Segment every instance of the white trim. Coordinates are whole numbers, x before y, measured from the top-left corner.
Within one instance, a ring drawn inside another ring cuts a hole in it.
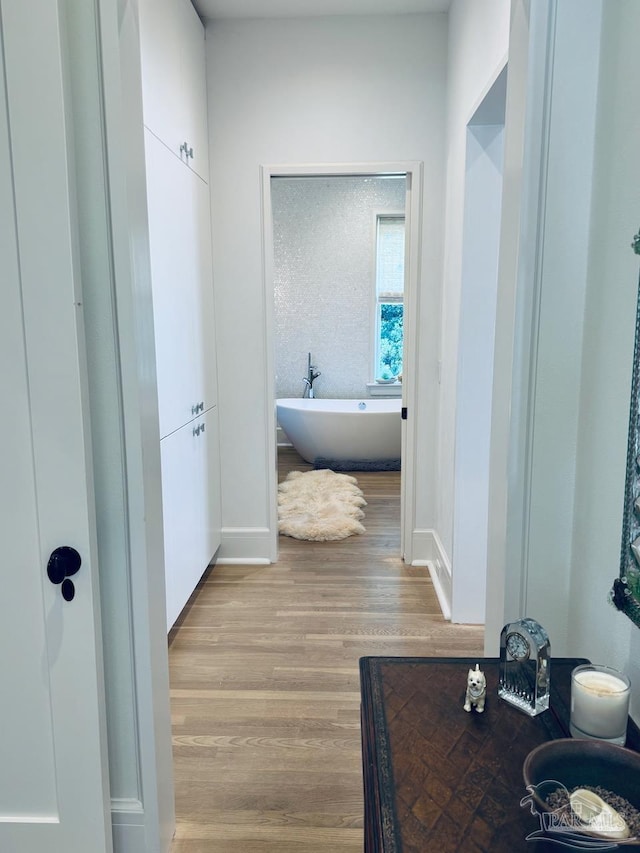
[[[527,523],[531,485],[532,391],[535,386],[535,363],[532,358],[535,347],[540,294],[539,290],[541,239],[540,231],[545,191],[544,182],[549,130],[550,88],[553,60],[553,43],[556,8],[555,0],[542,4],[514,4],[512,8],[509,73],[507,92],[503,203],[500,242],[491,432],[485,633],[485,655],[495,656],[501,627],[510,619],[524,614],[527,567]]]
[[[451,576],[451,567],[450,560],[445,550],[441,540],[436,530],[432,528],[417,528],[412,531],[412,542],[415,555],[411,565],[426,565],[429,561],[437,559],[441,560],[447,567],[447,571]]]
[[[138,798],[111,798],[111,814],[112,824],[119,824],[144,825],[144,811],[142,803]]]
[[[406,231],[405,256],[405,291],[404,364],[410,364],[409,370],[403,370],[402,394],[403,404],[409,412],[409,419],[402,422],[401,520],[401,553],[405,563],[411,563],[413,550],[411,534],[415,515],[415,451],[416,379],[418,357],[419,277],[420,273],[423,164],[419,161],[386,161],[380,162],[261,165],[260,169],[262,202],[263,274],[263,295],[266,321],[264,382],[267,404],[267,435],[269,507],[269,553],[272,561],[277,561],[277,457],[275,379],[275,341],[273,311],[273,224],[271,206],[271,181],[272,177],[351,176],[365,176],[404,175],[406,179],[405,227]],[[227,558],[224,529],[221,557]]]
[[[263,276],[262,298],[265,321],[264,341],[265,345],[264,378],[267,434],[266,438],[269,536],[268,556],[271,562],[276,562],[278,557],[278,540],[277,495],[278,476],[277,463],[277,419],[275,377],[275,328],[273,286],[274,271],[273,248],[273,224],[271,198],[271,178],[273,174],[269,168],[260,166],[261,187]],[[222,530],[222,539],[221,556],[226,559],[225,529]]]
[[[119,823],[113,823],[112,828],[113,841],[114,849],[121,853],[139,853],[146,849],[146,841],[144,825]]]
[[[367,382],[366,386],[368,394],[372,397],[390,397],[397,398],[402,397],[402,384],[399,382],[387,383]]]
[[[393,175],[402,176],[410,172],[414,172],[423,165],[416,161],[375,161],[377,162],[339,163],[271,164],[264,164],[261,168],[264,174],[268,174],[269,181],[271,177],[324,176],[346,177],[351,176],[388,176]]]
[[[254,558],[232,557],[217,559],[215,565],[270,565],[272,561],[266,558]]]
[[[434,589],[444,618],[450,621],[452,608],[452,575],[451,564],[437,532],[433,529],[415,529],[413,533],[413,551],[415,555],[411,566],[427,566],[434,585]]]
[[[419,361],[419,343],[418,328],[420,312],[420,263],[422,244],[422,205],[423,165],[420,161],[406,165],[407,192],[405,208],[405,226],[406,232],[405,255],[404,348],[402,394],[402,405],[407,409],[408,419],[402,421],[401,519],[401,552],[406,563],[411,564],[413,557],[412,534],[415,524],[415,483],[417,391],[416,387]]]
[[[432,563],[427,563],[428,570],[433,583],[436,596],[442,612],[443,618],[449,622],[451,619],[451,602],[450,591],[443,582],[442,574],[438,572],[437,567]]]
[[[414,529],[411,534],[411,541],[413,556],[411,563],[413,566],[426,565],[433,558],[435,551],[434,542],[437,535],[433,529]]]
[[[246,563],[253,564],[268,564],[275,561],[272,556],[273,537],[274,529],[277,538],[277,522],[274,528],[263,527],[249,528],[239,528],[223,527],[221,533],[221,543],[216,560],[216,564]],[[274,456],[275,454],[275,441],[274,443]]]
[[[128,577],[132,625],[131,651],[135,670],[135,696],[138,775],[138,793],[144,801],[114,798],[111,803],[115,853],[135,853],[152,848],[160,853],[167,853],[175,828],[175,821],[164,581],[160,464],[153,325],[147,233],[147,219],[137,5],[133,4],[118,26],[111,0],[98,0],[104,93],[106,173],[113,257],[114,287],[113,293],[121,387],[118,401],[121,411],[126,467],[126,494],[129,555]],[[121,79],[127,78],[129,85],[123,89]]]
[[[286,435],[286,434],[280,425],[277,425],[276,431],[277,441],[277,446],[282,447],[293,448],[292,444]]]
[[[452,622],[481,623],[485,617],[487,558],[488,503],[491,429],[491,405],[494,371],[494,350],[498,281],[498,265],[504,166],[504,124],[483,125],[479,123],[466,126],[464,186],[462,202],[462,241],[457,329],[457,360],[455,374],[455,393],[453,489],[453,530],[451,550],[456,567],[453,579]],[[504,77],[500,81],[497,94],[490,89],[485,98],[492,100],[494,110],[505,87]],[[484,100],[477,109],[482,112]]]
[[[111,802],[112,807],[111,812],[112,829],[114,849],[118,853],[139,853],[147,848],[145,833],[145,816],[141,801],[134,799],[123,799],[113,798]]]
[[[267,426],[266,443],[267,484],[268,488],[268,523],[270,532],[267,553],[270,562],[276,562],[278,557],[278,523],[276,494],[278,482],[277,457],[277,418],[275,380],[275,328],[273,286],[274,269],[273,252],[273,226],[271,196],[271,172],[263,166],[260,167],[261,187],[262,227],[261,232],[263,264],[263,285],[262,289],[263,315],[265,319],[264,340],[264,352],[265,422]],[[223,528],[222,541],[225,545],[225,533]],[[221,549],[223,558],[228,555]]]

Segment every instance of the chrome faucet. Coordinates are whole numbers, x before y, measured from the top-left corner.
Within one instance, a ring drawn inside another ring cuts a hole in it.
[[[321,375],[320,371],[316,371],[316,367],[311,364],[311,353],[308,353],[308,361],[307,376],[303,377],[303,381],[305,385],[303,394],[303,398],[314,398],[314,394],[313,383],[317,377]]]

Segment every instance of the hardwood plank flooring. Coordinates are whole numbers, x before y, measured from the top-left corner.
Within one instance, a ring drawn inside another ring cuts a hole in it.
[[[363,850],[363,808],[360,741],[358,657],[365,655],[482,655],[483,633],[481,627],[452,625],[442,618],[427,569],[405,566],[400,559],[400,474],[392,472],[354,474],[366,498],[365,534],[339,542],[313,543],[281,537],[278,563],[268,566],[217,565],[204,577],[172,634],[169,649],[177,819],[172,853],[358,853]],[[292,449],[279,452],[279,479],[289,471],[311,469]]]

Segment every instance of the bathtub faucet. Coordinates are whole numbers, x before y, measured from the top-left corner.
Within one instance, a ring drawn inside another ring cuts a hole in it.
[[[303,381],[305,385],[303,394],[303,398],[314,398],[313,382],[321,375],[320,371],[316,371],[316,367],[311,362],[311,353],[308,353],[308,361],[307,376],[303,377]]]

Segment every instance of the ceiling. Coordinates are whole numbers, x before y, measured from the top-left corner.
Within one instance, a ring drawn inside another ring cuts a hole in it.
[[[433,12],[447,12],[451,4],[451,0],[191,0],[202,18],[218,19],[229,18],[265,18],[304,17],[334,15],[370,15],[382,14],[386,15]]]

